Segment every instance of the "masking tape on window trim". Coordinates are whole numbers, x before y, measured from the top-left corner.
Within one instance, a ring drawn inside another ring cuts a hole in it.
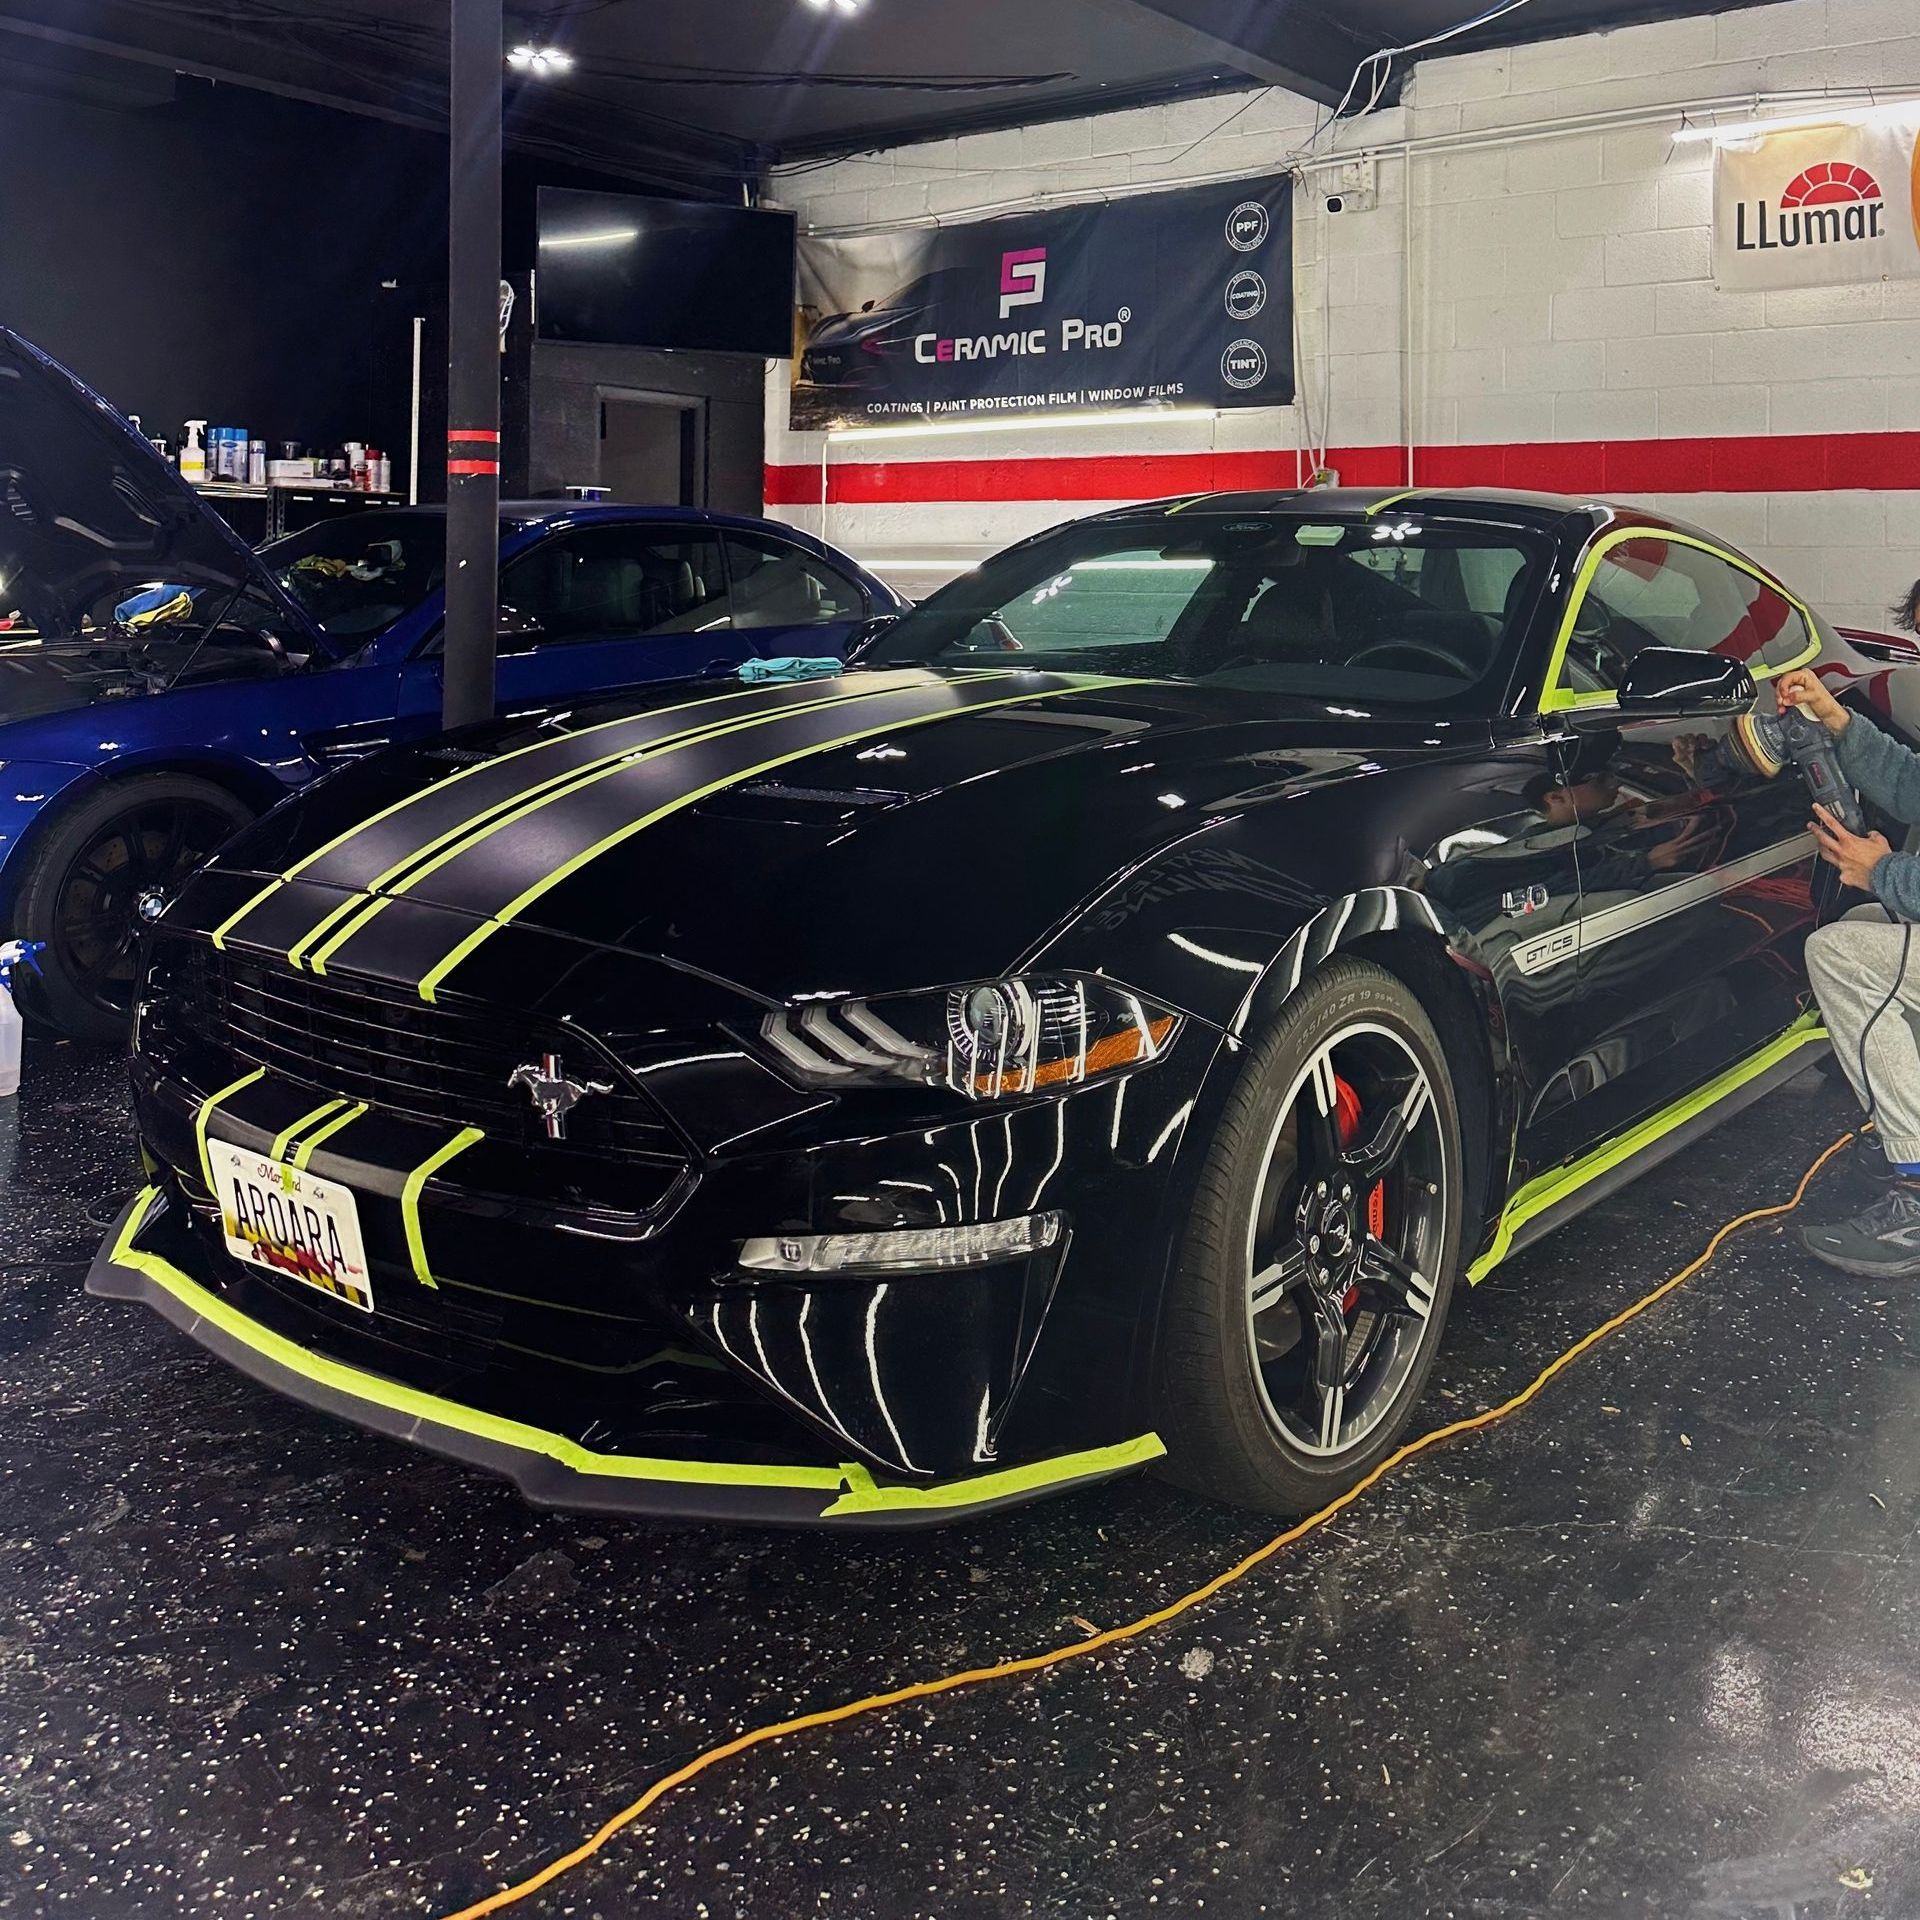
[[[1778,666],[1750,666],[1756,682],[1808,665],[1817,658],[1822,644],[1817,619],[1810,608],[1756,564],[1727,548],[1697,536],[1665,528],[1632,524],[1608,530],[1593,541],[1580,564],[1542,681],[1539,711],[1543,714],[1618,706],[1617,691],[1580,692],[1559,684],[1578,615],[1592,587],[1601,563],[1614,548],[1636,539],[1653,539],[1705,552],[1757,580],[1787,601],[1802,616],[1810,639],[1807,649],[1793,660]]]
[[[1161,1457],[1167,1449],[1156,1434],[962,1480],[924,1487],[881,1484],[857,1463],[817,1467],[744,1464],[597,1453],[565,1436],[421,1391],[311,1352],[255,1321],[197,1283],[161,1255],[137,1248],[134,1243],[160,1191],[149,1186],[138,1195],[113,1245],[110,1261],[145,1276],[198,1316],[273,1365],[336,1393],[519,1452],[542,1455],[581,1475],[628,1480],[801,1489],[838,1496],[821,1510],[823,1519],[886,1511],[961,1509],[1123,1471]]]

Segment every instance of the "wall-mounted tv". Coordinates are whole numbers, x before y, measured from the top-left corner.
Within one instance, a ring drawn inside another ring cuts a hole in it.
[[[796,220],[791,213],[568,189],[541,188],[538,195],[536,299],[539,337],[545,340],[782,357],[792,352]]]

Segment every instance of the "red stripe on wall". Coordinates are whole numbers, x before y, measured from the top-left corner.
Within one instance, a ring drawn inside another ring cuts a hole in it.
[[[1818,492],[1832,490],[1920,490],[1920,433],[1839,434],[1425,447],[1415,453],[1415,485],[1428,488],[1496,486],[1568,493]],[[1124,501],[1189,493],[1292,488],[1300,483],[1300,458],[1291,449],[1269,452],[915,460],[834,460],[829,470],[832,504],[923,504],[957,502]],[[1328,458],[1344,484],[1373,487],[1405,484],[1406,454],[1402,447],[1334,448]],[[767,465],[764,479],[768,505],[820,505],[822,473],[818,465]]]

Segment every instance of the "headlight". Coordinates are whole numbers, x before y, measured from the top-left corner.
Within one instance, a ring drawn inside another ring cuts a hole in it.
[[[1063,1087],[1153,1061],[1172,1043],[1179,1016],[1105,979],[1058,975],[1024,977],[870,1002],[847,1000],[781,1010],[763,1022],[762,1037],[778,1057],[806,1084],[836,1086],[890,1081],[945,1087],[975,1100],[989,1100]]]

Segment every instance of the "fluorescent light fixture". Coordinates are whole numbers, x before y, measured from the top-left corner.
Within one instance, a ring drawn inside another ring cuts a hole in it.
[[[530,73],[543,77],[570,71],[574,64],[573,55],[562,48],[521,42],[506,54],[506,64],[513,71]]]
[[[639,228],[626,228],[583,231],[583,232],[541,236],[539,242],[541,249],[614,246],[631,243],[639,237]]]
[[[859,12],[864,4],[864,0],[807,0],[807,4],[815,11],[825,12],[831,10],[850,15]]]
[[[951,420],[895,426],[828,429],[829,441],[896,439],[994,432],[1056,430],[1121,425],[1155,425],[1217,419],[1217,408],[1145,408],[1136,410],[1054,415],[1048,414],[1010,418]]]
[[[1915,112],[1917,102],[1907,101],[1856,107],[1823,109],[1771,118],[1751,118],[1732,122],[1683,125],[1673,136],[1674,143],[1729,142],[1751,139],[1775,132],[1847,125],[1862,125]]]

